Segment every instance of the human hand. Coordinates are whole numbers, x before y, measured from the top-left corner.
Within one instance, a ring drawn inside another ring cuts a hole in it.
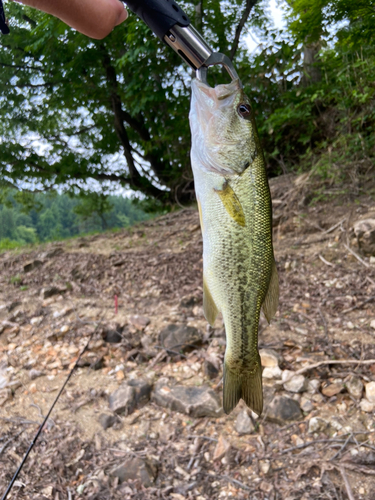
[[[16,0],[24,4],[38,9],[57,17],[70,26],[80,32],[92,38],[101,39],[108,35],[115,26],[123,22],[129,16],[123,4],[120,0]]]

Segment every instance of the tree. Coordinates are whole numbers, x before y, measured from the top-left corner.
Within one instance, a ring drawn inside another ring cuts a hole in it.
[[[134,16],[117,28],[103,41],[91,40],[65,26],[62,22],[15,3],[7,3],[12,35],[0,38],[0,89],[0,176],[2,184],[22,189],[36,187],[44,190],[60,188],[74,192],[90,192],[98,189],[91,180],[99,181],[105,191],[119,184],[139,191],[164,203],[186,202],[193,197],[193,184],[189,158],[190,138],[188,123],[190,80],[190,72],[172,50],[153,36],[147,27]],[[235,0],[230,7],[224,2],[206,0],[201,15],[201,26],[208,41],[214,49],[229,53],[238,65],[248,66],[244,46],[240,41],[255,0]],[[189,1],[183,6],[192,15],[196,6]],[[200,1],[196,3],[199,12]]]
[[[101,193],[91,193],[88,195],[81,194],[81,203],[75,206],[73,210],[84,221],[86,221],[93,217],[97,216],[101,222],[102,230],[106,230],[108,226],[106,219],[106,215],[112,210],[113,206],[110,202],[107,196],[106,196]]]
[[[0,211],[0,239],[7,238],[12,239],[14,236],[16,228],[13,211],[7,207],[3,207]]]

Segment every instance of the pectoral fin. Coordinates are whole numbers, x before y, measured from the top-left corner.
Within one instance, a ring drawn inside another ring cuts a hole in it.
[[[262,306],[264,314],[269,324],[276,312],[278,307],[279,299],[279,286],[278,275],[276,265],[274,259],[273,261],[271,275],[271,277],[268,290]]]
[[[202,210],[201,205],[199,200],[197,196],[197,206],[198,204],[199,217],[201,229],[202,235],[204,231],[203,219],[202,212]]]
[[[245,227],[245,217],[243,209],[239,200],[237,196],[233,190],[230,186],[228,182],[225,182],[222,190],[215,189],[215,191],[219,196],[227,212],[231,218],[237,222],[240,226]]]
[[[206,319],[212,327],[214,325],[218,312],[216,305],[213,300],[212,296],[204,278],[203,279],[203,304],[204,314]]]

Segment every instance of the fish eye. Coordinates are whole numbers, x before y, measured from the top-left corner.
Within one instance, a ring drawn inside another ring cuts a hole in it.
[[[250,115],[251,111],[250,107],[248,104],[242,103],[238,105],[237,109],[238,113],[241,117],[246,118]]]

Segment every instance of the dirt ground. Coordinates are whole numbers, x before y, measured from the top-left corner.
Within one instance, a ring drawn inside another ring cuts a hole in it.
[[[226,344],[222,321],[218,318],[214,328],[208,327],[202,311],[202,242],[197,211],[191,208],[171,213],[126,230],[45,245],[26,251],[0,254],[0,491],[2,495],[49,408],[90,336],[94,335],[76,371],[65,389],[8,498],[13,499],[185,499],[208,500],[226,498],[261,500],[375,499],[375,407],[370,398],[371,381],[375,382],[375,270],[374,259],[362,254],[351,229],[356,221],[375,217],[375,196],[373,186],[352,192],[320,186],[320,201],[314,201],[314,187],[306,176],[284,176],[271,181],[274,210],[274,246],[280,281],[280,307],[271,325],[260,319],[260,347],[274,350],[282,373],[298,372],[306,378],[300,392],[287,391],[281,378],[264,379],[265,408],[260,419],[251,414],[252,430],[242,436],[236,429],[237,416],[246,408],[241,404],[228,416],[195,418],[157,405],[153,400],[129,414],[119,416],[114,426],[104,429],[99,416],[110,415],[109,396],[128,380],[143,379],[153,384],[162,377],[190,386],[210,385],[221,398],[221,367]],[[169,324],[191,325],[201,331],[202,343],[187,350],[169,351],[161,345],[159,334]],[[285,395],[300,403],[301,418],[277,423],[268,417],[269,407],[275,395]],[[130,459],[148,460],[152,471],[150,483],[142,477],[122,481],[110,471]],[[212,379],[205,368],[207,360],[219,362],[220,372]],[[357,397],[347,388],[354,376],[365,388]],[[107,342],[109,333],[120,332],[120,343]],[[114,308],[118,296],[118,313]]]

